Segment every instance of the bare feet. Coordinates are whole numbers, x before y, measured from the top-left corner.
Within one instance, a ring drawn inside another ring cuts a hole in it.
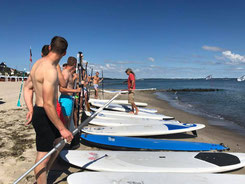
[[[127,113],[131,114],[135,114],[134,113],[133,111],[131,111]]]
[[[138,115],[138,112],[140,111],[137,111],[133,114]]]

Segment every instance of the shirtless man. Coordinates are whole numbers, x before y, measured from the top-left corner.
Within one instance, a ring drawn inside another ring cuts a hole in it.
[[[69,127],[70,119],[72,114],[73,106],[73,96],[72,98],[73,93],[77,93],[81,91],[81,88],[73,89],[74,85],[74,81],[77,76],[78,75],[74,75],[76,77],[73,77],[73,74],[74,74],[76,69],[77,59],[74,57],[70,56],[68,59],[66,68],[62,71],[62,74],[66,82],[66,88],[60,87],[59,89],[61,93],[61,95],[59,99],[59,103],[61,104],[63,116],[66,123],[67,127]]]
[[[95,91],[95,97],[97,100],[98,96],[98,88],[99,84],[103,79],[102,77],[101,81],[99,77],[99,72],[96,72],[96,75],[92,77],[93,79],[93,84]]]
[[[31,101],[30,102],[26,102],[25,95],[24,97],[26,104],[34,104],[33,103],[33,92],[34,94],[33,88],[29,88],[29,83],[32,83],[30,75],[24,85],[24,90],[23,88],[24,93],[28,94],[27,98],[31,99]],[[66,84],[59,65],[58,63],[57,67],[59,83],[60,86],[65,87],[66,87]],[[33,109],[33,105],[29,106],[27,105],[28,110],[29,110],[26,117],[27,121],[26,125],[30,124],[32,119]],[[56,108],[59,117],[62,121],[63,123],[64,121],[64,119],[62,114],[60,105],[58,101],[58,92],[56,96],[57,100],[57,110]],[[42,48],[41,52],[41,56],[44,57],[48,55],[49,51],[49,45],[44,45]],[[36,63],[37,63],[43,60],[38,60]]]
[[[35,104],[34,108],[32,108],[33,112],[32,123],[36,133],[36,149],[37,147],[36,163],[48,153],[53,147],[54,142],[57,138],[62,137],[69,142],[73,139],[72,133],[66,129],[66,128],[58,117],[56,110],[56,97],[58,89],[58,77],[57,66],[61,58],[66,54],[66,50],[68,45],[67,41],[61,37],[55,36],[52,40],[49,48],[50,52],[47,56],[40,59],[34,64],[30,74],[31,82],[25,87],[31,89],[27,90],[24,94],[28,109],[31,110],[32,104],[32,94],[27,94],[33,89],[36,97]],[[46,159],[41,163],[34,169],[35,176],[38,184],[47,184],[47,173],[53,162],[57,153]]]

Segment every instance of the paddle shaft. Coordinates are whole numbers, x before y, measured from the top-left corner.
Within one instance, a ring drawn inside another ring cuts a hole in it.
[[[103,100],[104,98],[104,86],[103,73],[103,69],[102,72],[102,90]]]
[[[20,89],[19,96],[17,104],[18,107],[22,106],[20,104],[20,100],[23,86],[25,73],[24,71],[23,74],[22,81]]]
[[[91,66],[91,72],[90,77],[88,83],[88,101],[90,97],[90,93],[91,89],[90,90],[91,86],[91,82],[93,73],[93,68]]]
[[[79,83],[78,87],[82,88],[81,89],[80,93],[79,91],[78,99],[77,110],[78,110],[77,115],[77,121],[76,123],[78,127],[79,123],[79,118],[80,120],[79,115],[80,117],[79,113],[80,109],[80,103],[81,93],[82,93],[84,97],[83,89],[84,91],[83,86],[81,82],[83,78],[83,76],[82,78],[83,74],[82,59],[82,52],[78,52],[78,67],[79,79]]]
[[[75,135],[85,126],[92,120],[108,105],[116,98],[122,93],[119,92],[112,98],[103,106],[100,108],[93,114],[81,123],[72,133],[73,137]],[[35,164],[27,171],[12,184],[17,184],[19,182],[28,174],[34,169],[48,157],[51,155],[61,147],[65,142],[65,140],[62,140],[49,152],[40,160]]]

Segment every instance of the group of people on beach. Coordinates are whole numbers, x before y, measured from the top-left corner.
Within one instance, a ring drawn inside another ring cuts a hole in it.
[[[36,147],[37,153],[35,163],[42,159],[45,155],[53,149],[54,145],[60,142],[61,138],[65,139],[68,142],[72,142],[73,136],[69,128],[70,121],[74,118],[73,122],[75,126],[77,121],[76,117],[73,113],[79,113],[79,108],[74,112],[74,103],[78,106],[78,100],[72,100],[80,98],[81,105],[85,99],[85,104],[88,104],[88,84],[92,81],[95,91],[95,98],[98,98],[98,85],[104,78],[100,79],[98,71],[95,76],[88,76],[85,70],[82,71],[83,81],[79,81],[83,86],[83,91],[81,94],[81,86],[74,88],[76,82],[78,82],[79,77],[77,73],[76,73],[77,59],[72,56],[68,57],[67,63],[64,65],[62,71],[59,65],[61,58],[66,55],[66,51],[69,43],[63,37],[55,36],[51,41],[50,45],[44,45],[41,54],[42,57],[34,64],[30,72],[30,75],[24,85],[24,99],[28,109],[26,125],[32,123],[36,133]],[[50,157],[46,159],[36,167],[34,171],[37,183],[41,183],[43,184],[47,183],[47,174],[58,154],[60,150],[58,150]],[[132,110],[130,113],[138,114],[138,109],[134,102],[135,76],[131,69],[127,69],[125,74],[129,75],[128,80],[128,91],[129,89],[128,100],[132,106]],[[33,95],[35,93],[35,104],[33,107]],[[58,99],[58,89],[61,94]],[[83,105],[80,106],[84,108]]]

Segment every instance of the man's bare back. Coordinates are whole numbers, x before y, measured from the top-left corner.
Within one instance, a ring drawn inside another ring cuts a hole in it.
[[[62,76],[63,75],[67,85],[67,87],[65,88],[69,89],[73,89],[74,85],[73,75],[68,69],[64,69],[62,72]],[[69,95],[70,95],[71,97],[72,93],[62,92],[62,94]]]
[[[53,91],[55,95],[57,94],[58,78],[57,69],[55,65],[53,65],[49,62],[48,62],[46,57],[39,59],[33,66],[32,70],[30,74],[33,85],[35,91],[36,99],[35,104],[40,107],[43,107],[44,100],[43,99],[43,85],[54,83],[52,84],[53,88]],[[56,98],[52,98],[54,99],[53,103],[56,107]]]

